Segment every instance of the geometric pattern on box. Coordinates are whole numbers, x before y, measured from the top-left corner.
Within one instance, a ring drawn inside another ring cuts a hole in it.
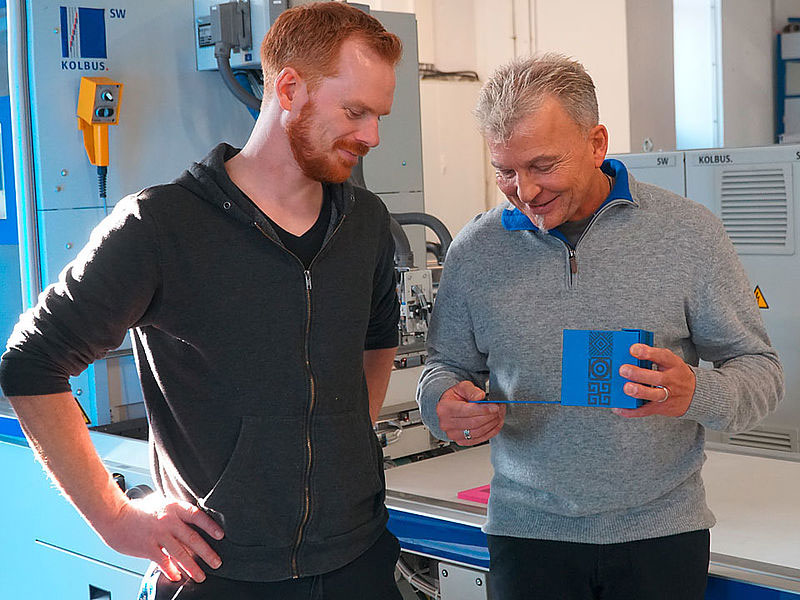
[[[590,356],[599,357],[611,357],[613,349],[613,333],[610,331],[603,331],[593,330],[589,332],[589,352]]]
[[[612,333],[607,331],[591,331],[589,337],[589,344],[588,348],[589,356],[588,364],[587,401],[590,406],[611,406],[611,380],[613,341]]]
[[[645,368],[651,368],[650,361],[640,361],[631,356],[629,350],[631,345],[638,342],[653,345],[653,332],[637,329],[624,329],[616,331],[598,330],[574,330],[564,329],[563,334],[561,403],[566,406],[577,406],[607,408],[636,408],[644,404],[643,400],[631,397],[624,393],[623,387],[626,380],[618,372],[622,364],[631,364]]]

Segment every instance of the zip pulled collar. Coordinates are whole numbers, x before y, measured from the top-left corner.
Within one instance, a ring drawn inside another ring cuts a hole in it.
[[[595,213],[596,215],[613,203],[618,205],[617,200],[621,200],[635,206],[639,206],[633,199],[630,192],[628,171],[621,161],[614,159],[605,159],[600,168],[604,173],[614,178],[614,184],[607,197]],[[513,207],[503,210],[501,217],[502,226],[508,231],[540,231],[525,214],[517,208]],[[557,231],[551,229],[550,234],[556,237],[563,238]]]

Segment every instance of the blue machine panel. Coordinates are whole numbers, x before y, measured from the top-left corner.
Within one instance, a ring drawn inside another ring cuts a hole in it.
[[[489,556],[486,536],[479,528],[397,510],[389,509],[388,529],[399,539],[402,549],[487,569],[489,565]]]
[[[729,580],[710,576],[708,581],[705,600],[800,600],[800,595],[796,593],[777,590],[752,584]]]
[[[2,153],[2,159],[0,163],[0,245],[16,245],[18,241],[16,202],[14,172],[11,120],[9,98],[8,96],[0,96],[0,141]]]
[[[7,340],[22,311],[22,299],[20,270],[19,247],[15,245],[8,245],[0,244],[0,280],[1,284],[0,289],[0,349],[4,349]]]
[[[19,422],[16,418],[4,415],[0,415],[0,440],[11,442],[20,445],[27,445],[27,442]]]
[[[18,239],[18,230],[13,158],[12,136],[9,97],[0,95],[0,142],[2,150],[2,159],[0,163],[0,283],[0,349],[4,348],[5,344],[22,310],[22,293]]]

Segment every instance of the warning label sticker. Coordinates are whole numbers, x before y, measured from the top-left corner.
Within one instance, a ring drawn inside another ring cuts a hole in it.
[[[769,309],[769,306],[759,286],[757,285],[754,290],[754,294],[756,298],[757,302],[759,308],[764,309]]]

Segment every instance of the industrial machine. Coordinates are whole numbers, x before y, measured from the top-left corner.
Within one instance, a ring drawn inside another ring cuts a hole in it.
[[[800,452],[800,372],[800,350],[796,341],[800,338],[800,323],[795,297],[800,286],[800,258],[796,237],[800,229],[795,203],[800,199],[800,145],[777,145],[763,147],[697,150],[680,152],[616,155],[639,180],[661,186],[703,204],[721,219],[747,272],[769,336],[783,363],[786,382],[786,397],[776,411],[750,432],[735,434],[707,432],[709,439],[734,445],[777,450],[794,453]]]
[[[691,151],[686,153],[686,196],[704,204],[721,219],[747,272],[769,335],[782,360],[786,382],[786,396],[777,411],[751,432],[725,437],[725,441],[736,444],[800,452],[798,433],[800,429],[800,363],[800,326],[796,298],[800,285],[800,253],[796,237],[800,231],[799,212],[795,204],[800,200],[800,145],[779,145],[766,147]]]
[[[452,238],[444,224],[435,217],[422,213],[401,213],[392,215],[392,228],[396,248],[397,290],[400,303],[400,342],[387,395],[376,425],[376,431],[384,449],[384,458],[390,461],[440,448],[449,444],[433,437],[424,425],[415,400],[416,386],[424,365],[426,354],[425,344],[440,270]],[[416,267],[413,253],[407,238],[403,232],[402,225],[423,225],[433,229],[440,242],[425,244],[431,258],[422,266]]]
[[[15,159],[3,162],[4,172],[16,177],[17,204],[1,203],[0,233],[13,230],[13,253],[7,253],[17,278],[3,278],[16,293],[2,289],[10,297],[9,320],[34,303],[41,289],[52,283],[88,240],[91,231],[125,194],[172,179],[221,140],[241,147],[253,126],[253,105],[242,105],[241,88],[253,97],[259,95],[258,42],[287,2],[171,2],[122,0],[110,7],[98,0],[87,0],[79,7],[10,2],[8,8],[11,118],[3,121],[3,141],[15,139]],[[424,215],[423,197],[416,22],[412,14],[372,12],[404,41],[404,57],[396,70],[397,82],[392,114],[381,121],[381,146],[371,151],[360,167],[365,185],[380,196],[399,220],[395,237],[403,241],[404,257],[398,268],[398,288],[403,300],[403,336],[406,352],[398,358],[398,380],[392,387],[403,406],[388,407],[381,420],[394,423],[379,433],[394,453],[416,437],[420,439],[402,451],[406,455],[438,445],[410,412],[417,375],[405,366],[420,365],[434,292],[434,277],[426,263],[425,227],[438,227]],[[25,572],[26,565],[45,564],[53,568],[31,585],[0,577],[0,596],[5,597],[57,597],[66,599],[134,597],[145,562],[111,552],[46,481],[9,413],[1,422],[12,429],[0,432],[0,454],[8,476],[24,494],[5,495],[1,505],[19,518],[8,529],[0,560],[14,572]],[[146,443],[147,425],[129,338],[121,346],[71,380],[73,392],[89,422],[92,438],[110,470],[120,473],[128,488],[150,483]],[[221,47],[212,41],[218,37],[230,40],[235,33],[238,43]],[[440,232],[440,258],[450,235]],[[230,29],[231,14],[242,29]],[[223,76],[230,70],[238,88]],[[405,427],[415,422],[415,436]],[[19,260],[17,256],[17,222],[19,234]],[[120,100],[124,82],[124,108]]]
[[[655,152],[652,153],[609,155],[608,158],[614,158],[623,162],[627,168],[638,180],[656,185],[682,196],[686,196],[685,169],[685,157],[684,152]]]
[[[220,139],[242,146],[253,124],[253,99],[260,95],[258,42],[287,2],[159,2],[158,0],[122,0],[109,7],[98,0],[86,0],[80,8],[36,3],[8,3],[12,101],[9,118],[2,118],[3,157],[10,155],[13,128],[14,169],[10,160],[2,160],[5,203],[0,203],[0,268],[22,256],[12,271],[0,269],[9,288],[22,287],[22,302],[11,294],[8,315],[29,306],[87,241],[90,232],[124,194],[173,178]],[[382,144],[364,159],[361,173],[367,186],[384,200],[395,218],[399,296],[401,303],[401,346],[376,432],[385,445],[384,457],[399,465],[403,457],[441,447],[422,424],[413,395],[425,359],[424,344],[435,299],[437,275],[449,245],[449,232],[424,213],[415,20],[412,14],[372,12],[388,28],[404,39],[405,56],[398,68],[393,113],[381,122]],[[47,565],[35,577],[0,577],[0,597],[62,598],[66,600],[134,598],[146,561],[126,557],[107,548],[44,477],[9,410],[0,407],[0,458],[11,494],[3,494],[0,509],[15,516],[5,528],[0,560],[5,572],[29,573],[31,565]],[[486,510],[467,503],[429,508],[438,504],[420,492],[417,497],[409,480],[439,479],[435,470],[470,473],[457,462],[477,455],[464,452],[448,453],[447,464],[427,461],[399,466],[387,476],[393,530],[403,540],[404,558],[399,568],[421,593],[448,599],[485,598],[488,562],[480,529]],[[70,382],[92,429],[91,438],[109,470],[133,493],[150,484],[143,403],[129,340]],[[643,155],[640,168],[634,156],[622,158],[642,178],[686,194],[689,153]],[[768,314],[784,316],[789,309],[784,290],[778,291],[765,277],[764,262],[748,267],[756,270]],[[471,474],[485,484],[489,474],[485,464]],[[109,181],[98,186],[97,167],[106,167]],[[439,244],[426,244],[425,228],[435,231]],[[121,82],[124,82],[124,118],[119,119]],[[454,537],[429,539],[434,531],[449,531]],[[785,338],[775,337],[776,343],[789,344],[788,326]],[[427,462],[427,474],[411,469]],[[794,253],[777,253],[779,259],[793,259]],[[8,225],[19,221],[19,236]],[[794,163],[788,172],[797,181]],[[8,203],[15,190],[19,201]]]
[[[258,44],[274,18],[286,7],[287,2],[135,2],[128,0],[110,8],[95,0],[78,7],[9,6],[11,70],[15,129],[20,215],[23,306],[32,306],[40,290],[50,283],[85,244],[91,231],[122,196],[153,184],[171,180],[220,140],[242,146],[253,126],[253,116],[228,89],[216,69],[219,64],[236,70],[236,86],[244,71],[254,77],[248,91],[254,99],[260,74]],[[382,144],[365,158],[362,170],[366,185],[383,198],[392,213],[423,213],[422,169],[415,19],[409,14],[376,12],[375,16],[405,41],[405,56],[398,67],[396,93],[392,114],[381,121]],[[145,436],[144,410],[129,338],[120,346],[70,382],[92,426],[111,432]],[[424,300],[416,300],[423,277],[408,288],[409,327],[418,335],[430,309],[432,289],[424,289]],[[415,278],[417,269],[425,270],[425,233],[422,225],[405,229],[410,251],[424,264],[403,264],[404,277]],[[215,56],[215,39],[237,40],[237,44],[224,44],[227,57]],[[124,116],[119,120],[121,81],[125,83]],[[423,302],[425,306],[418,319],[413,313]],[[77,113],[80,131],[71,125]],[[239,30],[233,31],[230,23],[239,23]]]

